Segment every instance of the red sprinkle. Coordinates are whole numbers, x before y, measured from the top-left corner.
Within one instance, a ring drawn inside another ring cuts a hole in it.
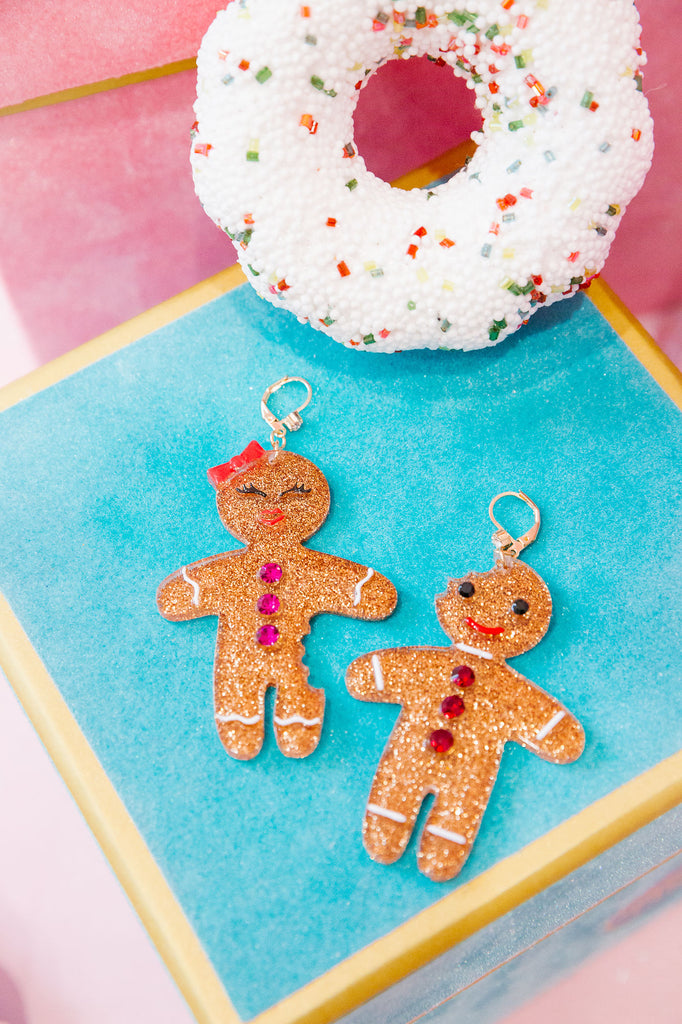
[[[418,251],[418,246],[412,243],[407,250],[407,254],[414,259]]]
[[[425,236],[427,233],[427,231],[425,227],[421,226],[413,234],[421,238]]]
[[[337,268],[341,276],[344,277],[349,276],[351,272],[344,261],[342,261],[337,264]]]
[[[633,129],[631,135],[634,141],[639,141],[641,138],[641,130],[637,129]]]
[[[194,152],[198,154],[207,156],[209,152],[213,147],[211,143],[203,143],[197,144],[194,148]]]
[[[330,217],[329,217],[326,222],[327,226],[331,227],[335,227],[337,223],[337,222],[336,218]]]
[[[455,242],[449,238],[444,238],[440,243],[441,247],[450,248],[454,246]]]
[[[241,70],[248,70],[250,66],[250,62],[248,60],[244,59],[238,65]]]
[[[567,259],[571,262],[576,262],[580,254],[579,250],[574,252],[571,252],[571,253]]]

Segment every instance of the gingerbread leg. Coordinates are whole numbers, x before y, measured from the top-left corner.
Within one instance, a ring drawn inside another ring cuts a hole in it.
[[[285,756],[299,758],[306,757],[314,751],[319,742],[324,714],[325,696],[323,690],[310,687],[307,682],[308,669],[299,663],[291,665],[283,671],[284,680],[278,683],[274,714],[274,728],[276,740],[280,750]]]
[[[229,651],[222,650],[220,658],[216,658],[214,681],[214,701],[216,726],[221,740],[228,754],[238,760],[248,760],[256,756],[262,748],[264,734],[264,698],[267,682],[259,665],[255,663],[249,673],[236,674],[233,670],[234,661]]]
[[[483,815],[497,771],[497,765],[491,765],[487,772],[484,766],[476,765],[476,771],[469,774],[463,765],[462,772],[448,780],[449,785],[440,789],[429,814],[420,839],[417,860],[420,871],[435,881],[443,881],[456,877],[469,855]]]
[[[389,747],[381,759],[368,799],[363,826],[363,842],[371,858],[382,864],[390,864],[399,859],[408,844],[427,787],[424,775],[418,771],[409,774],[402,770],[398,747]]]

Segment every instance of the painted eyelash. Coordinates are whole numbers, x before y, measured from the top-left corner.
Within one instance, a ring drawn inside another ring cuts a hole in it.
[[[244,486],[235,488],[237,492],[243,494],[258,494],[264,497],[267,497],[266,493],[255,487],[254,483],[250,483]]]
[[[311,487],[307,488],[302,484],[297,484],[281,492],[280,498],[286,493],[309,494],[311,491]]]

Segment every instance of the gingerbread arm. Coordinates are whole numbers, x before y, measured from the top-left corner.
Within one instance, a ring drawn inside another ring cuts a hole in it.
[[[585,744],[585,735],[582,725],[561,702],[516,673],[514,698],[511,708],[513,730],[510,739],[551,763],[563,764],[573,762],[581,755]]]
[[[387,617],[395,609],[397,601],[397,591],[393,584],[385,577],[371,568],[328,554],[316,553],[318,562],[317,569],[324,583],[323,592],[324,603],[316,610],[367,620],[379,620]]]
[[[215,598],[215,586],[219,576],[228,571],[230,553],[184,566],[169,576],[160,584],[157,593],[157,606],[162,616],[171,621],[181,621],[218,613]]]
[[[423,671],[428,674],[431,664],[431,653],[428,649],[410,648],[396,648],[376,651],[361,656],[353,661],[348,667],[345,678],[347,687],[351,695],[361,700],[373,702],[403,703],[414,688],[415,672],[419,671],[418,663],[423,661]]]

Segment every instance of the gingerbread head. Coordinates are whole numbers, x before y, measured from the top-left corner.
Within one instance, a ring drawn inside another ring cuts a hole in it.
[[[453,642],[474,647],[483,647],[492,654],[505,659],[522,653],[530,649],[540,641],[548,629],[552,608],[550,593],[546,585],[536,572],[523,562],[515,560],[512,565],[497,564],[488,572],[470,573],[459,579],[450,580],[446,592],[437,596],[435,600],[436,611],[441,625]]]
[[[310,461],[297,454],[280,449],[265,451],[255,442],[251,442],[243,454],[224,466],[209,471],[209,477],[216,488],[218,512],[224,525],[233,536],[246,543],[258,541],[289,541],[300,542],[308,538],[318,530],[328,514],[330,503],[329,487],[321,471]]]

